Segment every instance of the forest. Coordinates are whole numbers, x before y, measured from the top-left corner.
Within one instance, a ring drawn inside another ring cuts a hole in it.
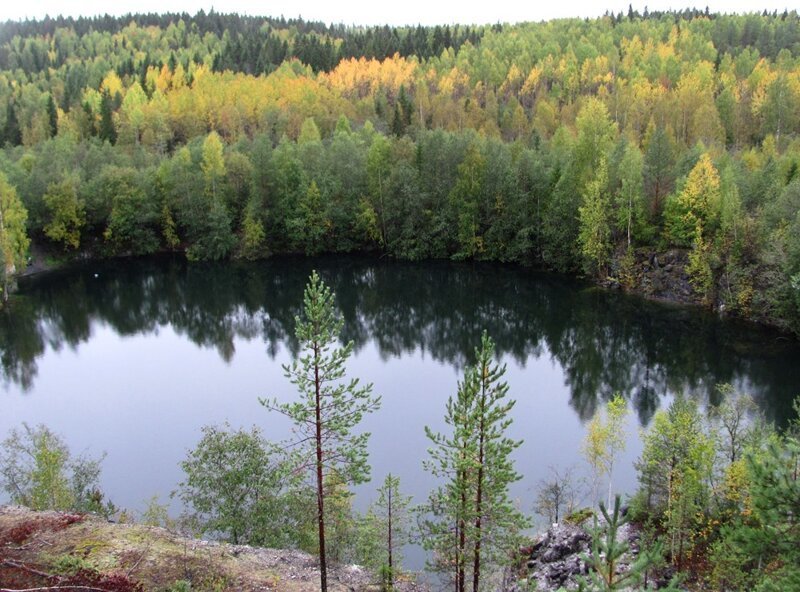
[[[516,25],[359,28],[292,20],[208,13],[48,19],[0,24],[0,131],[5,217],[10,219],[3,242],[7,270],[24,265],[28,239],[58,259],[81,253],[104,256],[180,251],[191,259],[260,258],[274,253],[373,252],[404,259],[453,258],[512,262],[581,275],[636,291],[642,262],[674,248],[686,254],[685,268],[694,302],[793,331],[800,329],[800,142],[800,23],[797,13],[728,15],[694,12],[630,13]]]

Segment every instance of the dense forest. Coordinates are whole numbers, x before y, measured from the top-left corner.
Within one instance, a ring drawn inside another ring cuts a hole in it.
[[[48,19],[0,24],[0,126],[4,235],[24,226],[33,244],[58,257],[87,252],[97,256],[179,250],[192,259],[257,258],[280,252],[379,252],[403,259],[450,258],[516,262],[588,276],[636,291],[648,261],[667,250],[682,252],[694,300],[730,313],[800,331],[800,141],[800,19],[797,13],[720,15],[697,11],[642,14],[634,11],[590,20],[574,19],[516,25],[368,28],[213,13]],[[27,240],[18,234],[2,241],[7,270],[23,264]]]

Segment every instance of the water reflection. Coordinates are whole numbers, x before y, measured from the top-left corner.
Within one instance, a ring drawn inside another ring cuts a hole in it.
[[[469,361],[482,329],[487,329],[496,343],[499,356],[511,356],[521,365],[533,357],[550,356],[563,370],[572,408],[582,420],[591,417],[598,405],[618,391],[630,399],[642,424],[647,424],[665,395],[682,390],[714,402],[716,383],[729,382],[755,395],[768,416],[782,423],[789,415],[792,397],[800,393],[800,348],[794,340],[691,309],[661,305],[598,290],[584,284],[515,267],[449,263],[397,263],[345,256],[315,259],[281,258],[255,264],[190,264],[180,259],[154,259],[93,263],[24,280],[11,310],[0,314],[0,360],[4,379],[28,391],[36,378],[37,360],[49,349],[74,348],[90,339],[95,322],[106,324],[120,335],[152,334],[167,326],[199,346],[214,348],[225,361],[233,360],[236,339],[262,339],[271,358],[284,346],[295,353],[294,318],[299,312],[302,291],[311,268],[316,268],[335,291],[345,322],[343,339],[353,340],[357,351],[372,341],[384,359],[419,350],[441,362],[460,367]]]

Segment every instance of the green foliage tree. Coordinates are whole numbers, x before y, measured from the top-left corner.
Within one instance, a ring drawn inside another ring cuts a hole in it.
[[[606,160],[602,159],[595,176],[587,185],[583,196],[583,204],[578,208],[580,228],[578,238],[582,254],[588,269],[592,269],[596,275],[601,276],[607,265],[611,249],[610,204],[610,199],[607,188],[608,181]]]
[[[115,188],[113,203],[104,235],[105,240],[112,244],[116,253],[145,254],[156,252],[160,243],[158,235],[159,212],[155,203],[142,187],[142,181],[133,169],[114,169],[113,173],[115,177],[112,181]]]
[[[619,172],[620,186],[615,195],[616,217],[616,228],[626,233],[627,244],[630,249],[636,233],[642,229],[645,214],[643,188],[643,157],[637,146],[631,143],[626,143],[622,160],[619,165]]]
[[[333,294],[316,272],[312,272],[304,292],[302,316],[296,317],[296,336],[303,353],[289,366],[283,367],[287,377],[297,388],[301,397],[298,401],[287,403],[263,399],[259,400],[267,409],[279,412],[292,420],[297,428],[299,461],[296,469],[310,474],[316,493],[321,590],[327,591],[326,526],[325,504],[328,497],[326,483],[359,484],[369,479],[369,469],[367,450],[368,433],[355,434],[354,430],[365,414],[376,410],[380,404],[380,398],[372,395],[372,385],[361,386],[358,379],[346,380],[346,363],[352,352],[352,341],[341,347],[335,346],[344,323],[335,308]]]
[[[449,196],[449,204],[453,211],[452,218],[454,227],[457,228],[455,258],[471,258],[483,252],[483,238],[480,231],[480,204],[486,172],[486,160],[476,144],[471,143],[467,149],[464,159],[458,167],[458,173],[455,184]]]
[[[652,223],[659,225],[661,220],[665,199],[672,191],[674,183],[675,147],[670,136],[663,126],[649,128],[645,143],[645,151],[643,167],[645,189],[649,202],[648,214]]]
[[[386,202],[391,165],[391,145],[384,135],[377,134],[373,137],[367,156],[367,172],[372,208],[376,213],[381,235],[381,245],[386,246],[387,242],[386,207]]]
[[[5,175],[0,171],[0,254],[2,258],[2,282],[3,302],[8,301],[12,278],[17,269],[24,265],[29,245],[29,241],[26,231],[27,212],[17,195],[16,190],[9,184]]]
[[[58,112],[51,92],[48,96],[46,108],[48,118],[49,132],[50,137],[54,137],[58,131]]]
[[[749,485],[747,502],[735,519],[723,526],[720,538],[711,554],[715,564],[712,581],[730,591],[755,590],[761,592],[786,592],[796,589],[800,581],[800,529],[797,518],[800,507],[800,480],[797,475],[800,464],[800,442],[791,431],[781,437],[774,439],[763,448],[750,450],[745,457]]]
[[[108,89],[104,89],[101,95],[100,106],[100,118],[98,134],[101,140],[107,141],[112,145],[116,143],[117,137],[117,132],[113,117],[114,111],[111,94]]]
[[[330,222],[326,214],[321,192],[316,182],[313,179],[297,205],[296,215],[291,221],[291,233],[295,243],[306,255],[314,255],[323,251],[325,247],[325,238]]]
[[[49,185],[43,199],[49,215],[49,220],[44,227],[45,236],[56,242],[62,243],[65,250],[71,249],[76,250],[80,246],[81,230],[86,225],[86,216],[84,202],[78,196],[76,189],[76,181],[72,179],[66,179],[60,182]]]
[[[292,473],[293,463],[275,446],[266,441],[258,428],[233,430],[227,426],[206,426],[202,428],[202,437],[195,448],[189,451],[185,460],[180,463],[186,477],[176,493],[192,512],[201,533],[211,533],[233,543],[280,547],[296,545],[301,532],[309,526],[307,517],[311,507],[311,497],[303,492]]]
[[[256,259],[266,255],[266,236],[263,223],[259,218],[255,207],[251,205],[247,209],[242,224],[240,244],[240,256],[246,259]]]
[[[689,254],[686,272],[688,274],[690,283],[695,291],[701,298],[704,303],[710,303],[711,301],[714,284],[714,276],[711,264],[712,251],[710,246],[703,236],[702,226],[698,220],[695,230],[694,238],[692,244],[692,249]]]
[[[637,463],[640,484],[646,507],[663,517],[663,526],[668,542],[666,546],[673,564],[680,570],[690,545],[690,534],[696,526],[700,511],[707,506],[708,485],[714,453],[713,440],[706,434],[695,402],[680,396],[673,401],[668,409],[658,411],[653,418],[650,429],[644,435],[644,447],[641,458]]]
[[[5,489],[13,503],[24,505],[36,510],[63,510],[94,511],[108,516],[115,510],[111,503],[103,501],[103,496],[98,487],[101,459],[93,459],[87,456],[73,457],[63,439],[45,426],[31,427],[24,423],[21,429],[12,429],[4,441],[0,455],[0,475]]]

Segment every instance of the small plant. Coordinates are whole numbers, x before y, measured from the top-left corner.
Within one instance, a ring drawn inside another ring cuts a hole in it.
[[[585,508],[581,508],[570,513],[564,517],[563,522],[568,524],[579,525],[583,523],[594,515],[594,511],[590,508],[586,507]]]
[[[186,580],[178,580],[173,583],[168,587],[163,589],[163,592],[190,592],[193,590],[192,586],[190,582]]]
[[[65,554],[55,557],[51,563],[51,568],[56,574],[72,576],[82,572],[96,572],[96,567],[84,558],[74,555]]]

